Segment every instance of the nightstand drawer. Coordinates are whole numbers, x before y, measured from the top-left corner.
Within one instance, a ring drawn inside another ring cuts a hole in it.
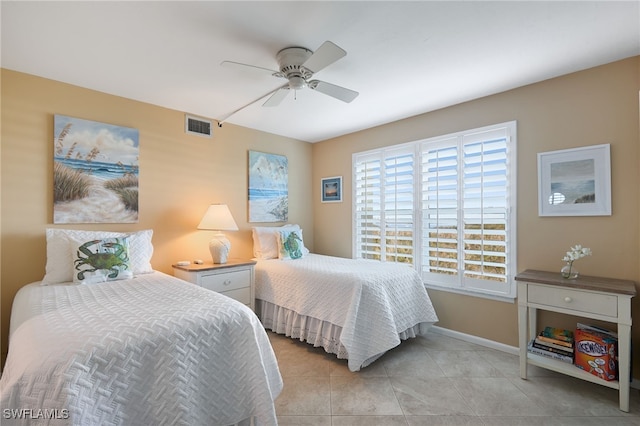
[[[602,315],[616,318],[618,314],[617,309],[617,297],[612,295],[606,295],[576,290],[554,287],[549,287],[540,285],[528,286],[528,302],[532,303],[576,311]]]
[[[249,286],[244,288],[221,292],[222,294],[238,301],[246,305],[250,306],[251,302],[251,290]]]
[[[206,289],[218,292],[225,292],[251,286],[251,272],[248,270],[243,270],[241,271],[237,271],[213,274],[205,274],[204,272],[200,278],[200,285]]]

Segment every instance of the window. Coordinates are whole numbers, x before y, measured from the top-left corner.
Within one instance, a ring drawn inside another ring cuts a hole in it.
[[[501,124],[353,155],[354,191],[354,256],[359,258],[408,263],[420,271],[426,284],[437,288],[502,298],[515,297],[515,195],[516,123]]]
[[[356,215],[355,228],[355,251],[360,258],[400,262],[414,264],[414,201],[415,195],[414,176],[415,150],[413,146],[391,148],[369,154],[360,155],[358,161],[354,163],[355,185],[355,194],[354,199]]]

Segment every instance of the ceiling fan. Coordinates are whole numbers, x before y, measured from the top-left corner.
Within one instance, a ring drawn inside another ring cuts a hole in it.
[[[358,96],[358,92],[339,86],[319,80],[311,79],[313,75],[345,56],[347,52],[330,41],[325,41],[315,52],[303,47],[290,47],[280,50],[276,56],[279,67],[279,71],[252,65],[229,61],[222,61],[221,66],[240,69],[249,69],[269,74],[277,78],[288,80],[287,83],[259,98],[270,97],[264,102],[263,107],[273,107],[279,105],[290,92],[308,88],[322,93],[347,103],[351,102]],[[239,111],[242,107],[231,114]],[[254,101],[244,107],[254,103]]]

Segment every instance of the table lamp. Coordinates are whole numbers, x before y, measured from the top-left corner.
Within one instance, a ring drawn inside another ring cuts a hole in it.
[[[205,213],[197,229],[208,230],[212,230],[217,231],[210,242],[209,247],[212,258],[213,264],[223,264],[227,262],[228,255],[231,247],[231,243],[221,231],[225,230],[230,231],[236,231],[239,229],[231,214],[230,210],[226,204],[211,204]]]

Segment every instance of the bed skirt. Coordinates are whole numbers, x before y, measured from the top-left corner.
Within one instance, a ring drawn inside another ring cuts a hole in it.
[[[340,359],[348,359],[348,350],[340,343],[341,327],[329,322],[307,316],[301,315],[296,312],[260,299],[256,299],[255,307],[256,313],[265,328],[279,334],[308,343],[316,347],[321,347],[327,352],[335,355]],[[400,340],[404,340],[425,334],[426,330],[425,324],[419,324],[399,333]],[[365,360],[360,367],[366,367],[386,353],[382,352]]]

